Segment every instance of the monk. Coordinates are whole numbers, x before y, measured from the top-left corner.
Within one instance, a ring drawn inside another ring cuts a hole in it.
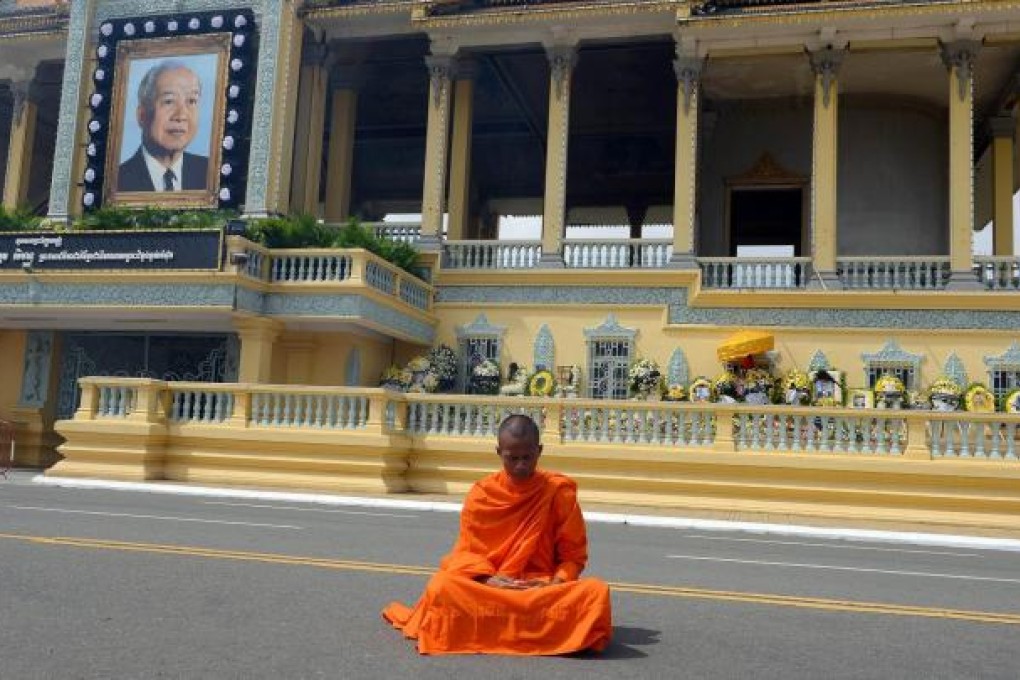
[[[576,484],[564,475],[536,469],[542,448],[536,423],[525,415],[511,415],[499,426],[497,451],[503,469],[478,481],[468,494],[462,510],[459,537],[451,553],[445,557],[413,610],[400,603],[390,603],[382,616],[407,637],[415,640],[420,654],[484,653],[518,655],[557,655],[588,649],[602,651],[612,636],[609,591],[606,583],[593,578],[577,579],[587,561],[587,544],[584,520],[576,496]]]

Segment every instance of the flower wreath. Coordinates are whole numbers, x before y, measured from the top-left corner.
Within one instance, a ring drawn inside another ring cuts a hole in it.
[[[994,397],[988,389],[980,383],[976,383],[969,386],[964,395],[964,402],[965,410],[969,412],[995,412],[995,401]]]
[[[689,400],[692,402],[701,402],[712,401],[715,395],[715,391],[711,381],[704,377],[700,377],[693,381],[689,389]],[[702,390],[707,390],[707,396],[698,396]]]
[[[1020,389],[1015,389],[1005,395],[1003,402],[1003,410],[1009,413],[1020,413]]]
[[[540,370],[533,375],[529,381],[528,386],[528,393],[532,396],[546,397],[551,395],[555,387],[555,379],[552,373],[548,370]]]

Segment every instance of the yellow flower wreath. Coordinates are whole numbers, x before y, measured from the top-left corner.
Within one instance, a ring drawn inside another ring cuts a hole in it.
[[[551,395],[555,387],[555,379],[552,373],[547,370],[540,370],[533,375],[528,384],[528,391],[531,396],[547,396]]]

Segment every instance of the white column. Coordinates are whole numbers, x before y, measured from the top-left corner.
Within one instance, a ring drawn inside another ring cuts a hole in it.
[[[813,152],[812,159],[811,209],[810,213],[812,266],[816,275],[810,283],[827,288],[838,287],[837,267],[838,233],[838,125],[839,93],[838,71],[844,57],[845,51],[828,47],[809,53],[810,61],[814,76]]]
[[[673,210],[673,251],[670,262],[672,268],[692,269],[697,267],[695,248],[699,128],[701,100],[700,84],[704,60],[693,55],[680,54],[678,49],[678,55],[674,62],[674,70],[678,83],[675,170]]]

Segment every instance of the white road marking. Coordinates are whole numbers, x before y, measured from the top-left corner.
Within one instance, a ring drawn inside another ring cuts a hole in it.
[[[770,544],[828,548],[835,549],[864,550],[901,553],[924,554],[969,557],[981,557],[979,553],[968,553],[944,551],[915,550],[911,549],[874,547],[874,546],[843,545],[788,541],[771,540],[750,538],[738,538],[692,534],[685,534],[683,537],[708,540],[725,541],[748,542]]]
[[[236,503],[213,501],[206,501],[202,504],[241,507],[262,508],[308,512],[332,513],[386,517],[405,518],[417,518],[421,515],[413,514],[404,514],[373,512],[366,511],[344,510],[300,507],[263,504]]]
[[[753,560],[745,560],[730,558],[720,558],[704,556],[678,555],[666,555],[667,558],[675,559],[771,566],[778,566],[811,569],[844,571],[909,576],[913,576],[1004,583],[1020,583],[1020,579],[1012,579],[966,575],[908,571],[886,570],[871,568],[853,567],[833,565],[824,565]]]
[[[241,522],[237,521],[218,520],[152,515],[78,510],[58,508],[51,508],[32,506],[24,506],[10,505],[6,507],[23,510],[91,515],[133,518],[185,522],[232,525],[268,528],[276,528],[302,530],[301,526],[274,524]]]

